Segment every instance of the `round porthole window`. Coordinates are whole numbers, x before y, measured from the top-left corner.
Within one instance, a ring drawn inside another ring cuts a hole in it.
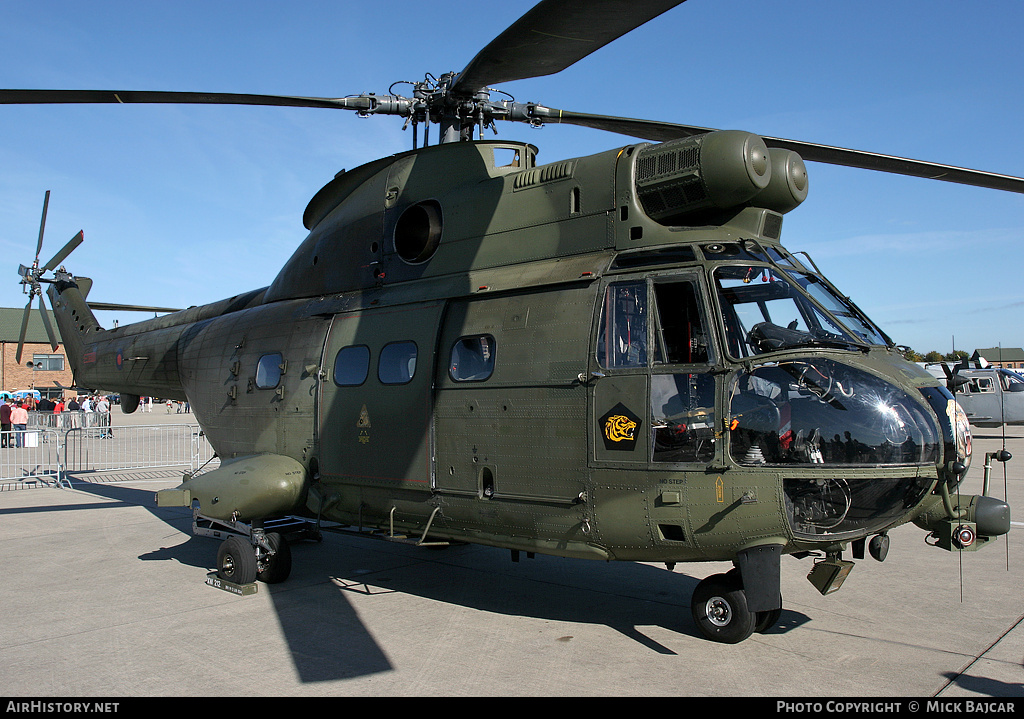
[[[410,206],[404,210],[395,227],[395,250],[404,261],[411,264],[418,264],[429,260],[435,252],[440,241],[442,230],[441,208],[436,202],[427,201]]]

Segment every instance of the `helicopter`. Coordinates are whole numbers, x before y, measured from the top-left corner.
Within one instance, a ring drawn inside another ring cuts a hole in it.
[[[901,349],[806,256],[781,245],[782,219],[808,196],[807,160],[1022,193],[1023,178],[744,132],[571,111],[499,96],[490,86],[556,73],[682,3],[543,0],[483,48],[461,71],[425,76],[408,95],[367,93],[339,98],[154,91],[0,90],[0,104],[201,103],[344,109],[362,116],[395,115],[413,130],[413,148],[339,173],[310,199],[302,220],[309,233],[268,286],[111,330],[102,328],[89,301],[93,280],[69,272],[63,264],[84,239],[80,232],[48,262],[40,263],[45,207],[34,262],[18,269],[30,311],[47,295],[78,384],[120,392],[122,411],[133,412],[141,395],[186,400],[221,461],[218,469],[187,475],[179,487],[156,493],[159,505],[192,507],[198,526],[226,529],[215,560],[219,579],[237,585],[287,581],[292,559],[282,520],[292,517],[424,546],[463,542],[582,559],[676,563],[731,560],[735,569],[703,579],[693,593],[690,614],[703,637],[735,644],[771,627],[782,612],[781,557],[812,558],[808,579],[822,595],[837,591],[865,552],[882,562],[894,527],[913,522],[942,550],[975,551],[1009,531],[1010,507],[997,497],[958,493],[972,458],[967,417],[945,384],[904,358]],[[534,144],[485,137],[500,122],[576,125],[636,137],[633,143],[540,166]]]
[[[984,356],[977,356],[971,359],[964,359],[952,365],[947,362],[926,365],[926,369],[935,377],[945,382],[948,389],[957,397],[957,401],[964,410],[971,424],[983,428],[998,428],[1007,425],[1024,425],[1024,378],[1017,372],[990,364]]]

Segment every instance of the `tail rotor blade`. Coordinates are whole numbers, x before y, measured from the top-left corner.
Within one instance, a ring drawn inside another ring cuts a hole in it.
[[[59,343],[57,339],[51,323],[48,312],[45,306],[42,294],[40,292],[38,308],[42,317],[43,323],[53,351],[57,350]]]
[[[80,231],[42,268],[46,272],[57,268],[67,257],[72,252],[84,241],[84,231]]]
[[[32,303],[32,297],[30,296],[29,301],[25,308],[22,321],[16,355],[16,362],[20,364],[29,321]]]
[[[37,263],[42,246],[46,219],[49,199],[50,195],[50,191],[48,189],[45,193],[42,214],[35,258]]]

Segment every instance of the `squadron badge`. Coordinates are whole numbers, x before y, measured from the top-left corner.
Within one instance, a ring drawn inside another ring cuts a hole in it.
[[[639,437],[642,420],[621,403],[619,403],[598,420],[606,449],[629,451],[633,450]]]

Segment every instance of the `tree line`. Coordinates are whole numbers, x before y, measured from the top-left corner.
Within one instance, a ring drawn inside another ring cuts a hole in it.
[[[934,350],[922,354],[908,347],[903,353],[904,357],[908,360],[914,362],[957,362],[964,359],[969,359],[970,354],[962,350],[958,350],[943,354]]]

